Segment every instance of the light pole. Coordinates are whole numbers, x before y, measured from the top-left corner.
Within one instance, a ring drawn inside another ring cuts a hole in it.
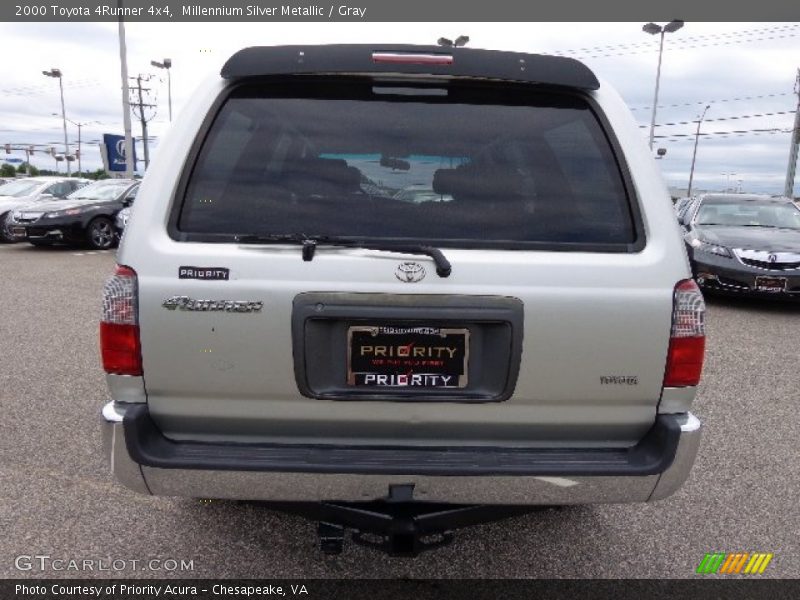
[[[167,71],[168,83],[168,97],[169,117],[170,123],[172,120],[171,89],[171,82],[170,69],[172,65],[171,59],[166,58],[161,62],[155,61],[151,61],[151,65],[158,68],[164,69]]]
[[[67,138],[66,120],[62,78],[62,72],[58,68],[53,68],[49,71],[42,71],[42,74],[49,77],[53,77],[58,79],[59,83],[62,114],[62,118],[64,138],[65,157],[69,155],[69,150]],[[69,161],[67,161],[67,175],[71,174]]]
[[[725,192],[729,192],[730,190],[730,180],[731,176],[735,176],[738,174],[733,172],[732,172],[728,172],[726,173],[722,173],[720,174],[726,176],[726,185]]]
[[[652,22],[645,24],[642,28],[643,31],[652,35],[660,34],[660,45],[654,98],[652,110],[649,144],[651,151],[654,143],[654,131],[659,90],[661,66],[665,33],[671,33],[676,31],[683,27],[685,21],[679,20],[673,20],[662,27]]]
[[[706,105],[703,112],[700,117],[697,126],[693,155],[690,172],[689,182],[687,192],[687,196],[691,197],[693,178],[694,171],[698,144],[699,138],[700,128],[707,110],[710,108],[710,105]]]

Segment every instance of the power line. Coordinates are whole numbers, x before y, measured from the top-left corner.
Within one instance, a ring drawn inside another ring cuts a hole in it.
[[[761,113],[750,115],[739,115],[704,119],[704,122],[711,122],[735,120],[741,120],[773,116],[795,114],[797,110],[791,110],[789,111],[784,111]],[[697,119],[690,121],[683,121],[667,123],[656,124],[655,127],[660,127],[684,125],[689,125],[697,123]],[[639,128],[646,128],[650,125],[639,125]]]
[[[674,104],[658,105],[658,108],[673,108],[689,106],[731,102],[769,98],[785,96],[794,96],[794,93],[785,92],[780,93],[775,93],[750,96],[745,96],[712,100],[696,101]],[[636,107],[630,107],[630,111],[645,110],[651,110],[652,106],[639,106],[633,105]]]
[[[706,132],[698,133],[702,137],[720,137],[735,136],[747,134],[755,135],[760,134],[792,133],[792,129],[778,128],[759,128],[757,129],[741,130]],[[678,141],[684,139],[691,139],[695,137],[696,133],[688,134],[667,134],[654,137],[666,141]]]
[[[744,32],[732,32],[729,39],[720,38],[719,40],[705,43],[696,36],[691,38],[675,39],[664,50],[681,50],[733,45],[744,43],[791,38],[800,36],[800,31],[793,31],[778,35],[755,37],[749,37],[755,34]],[[641,42],[630,45],[631,50],[616,50],[610,49],[586,52],[566,51],[556,51],[548,54],[584,59],[589,58],[605,58],[650,53],[656,51],[651,42]]]
[[[774,26],[744,30],[738,30],[708,34],[699,34],[688,37],[680,38],[676,38],[673,43],[676,44],[714,39],[752,35],[761,35],[764,33],[789,31],[799,29],[800,25],[796,24]],[[601,45],[585,48],[562,50],[557,50],[552,53],[556,54],[580,54],[612,51],[628,49],[633,49],[645,47],[649,49],[653,46],[652,41],[641,41],[621,44],[617,44]]]
[[[10,95],[26,96],[46,94],[50,92],[50,87],[46,84],[38,85],[20,86],[12,88],[7,88],[0,90],[3,94]],[[64,89],[79,89],[99,86],[102,83],[96,79],[87,79],[83,80],[74,80],[64,84]]]

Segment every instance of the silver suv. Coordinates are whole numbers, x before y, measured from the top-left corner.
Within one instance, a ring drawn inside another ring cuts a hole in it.
[[[344,45],[246,48],[231,57],[220,72],[194,95],[147,173],[118,255],[119,265],[106,285],[101,326],[102,358],[113,400],[102,410],[107,453],[117,479],[146,494],[266,500],[299,506],[325,524],[383,533],[396,550],[430,530],[427,511],[399,514],[391,507],[446,503],[462,520],[439,517],[438,526],[495,518],[523,505],[656,501],[673,493],[686,480],[698,447],[701,423],[689,412],[703,363],[705,306],[691,274],[666,187],[623,100],[584,65],[568,58],[457,48]],[[353,511],[354,502],[379,506],[409,537]]]

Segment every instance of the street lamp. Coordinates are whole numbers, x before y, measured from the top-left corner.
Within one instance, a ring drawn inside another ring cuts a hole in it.
[[[691,197],[693,177],[695,166],[696,156],[699,138],[700,128],[707,110],[709,109],[710,105],[706,105],[705,109],[699,119],[697,126],[693,155],[690,172],[690,176],[689,181],[687,192],[687,196]]]
[[[54,68],[49,71],[42,71],[42,74],[49,77],[57,78],[59,82],[61,103],[63,128],[64,138],[65,156],[69,154],[67,135],[65,111],[62,77],[62,72],[58,68]],[[68,161],[67,164],[67,173],[70,174],[70,166]]]
[[[726,185],[725,192],[727,192],[731,191],[730,184],[730,180],[731,176],[735,176],[738,174],[734,172],[729,172],[725,173],[720,174],[726,176]]]
[[[652,112],[649,147],[652,151],[654,140],[654,131],[658,98],[664,38],[665,33],[671,33],[676,31],[683,27],[685,21],[679,20],[673,20],[662,27],[652,22],[645,24],[642,28],[643,31],[652,35],[660,34],[660,40],[659,55],[655,91]]]
[[[166,69],[168,78],[168,95],[169,117],[170,123],[172,119],[171,92],[171,82],[170,69],[172,65],[171,59],[166,58],[161,62],[155,61],[151,61],[151,65],[158,68]]]

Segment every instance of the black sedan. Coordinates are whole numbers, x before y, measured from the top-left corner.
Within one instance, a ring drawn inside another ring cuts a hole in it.
[[[115,224],[115,218],[118,212],[132,201],[139,182],[127,179],[100,180],[78,190],[63,200],[39,203],[21,208],[13,212],[10,224],[10,230],[15,237],[27,239],[31,244],[39,246],[61,243],[87,245],[94,249],[108,249],[116,243],[118,234]]]
[[[731,194],[706,194],[698,198],[681,220],[694,276],[703,289],[735,294],[762,295],[800,300],[800,209],[789,199],[755,195]]]

